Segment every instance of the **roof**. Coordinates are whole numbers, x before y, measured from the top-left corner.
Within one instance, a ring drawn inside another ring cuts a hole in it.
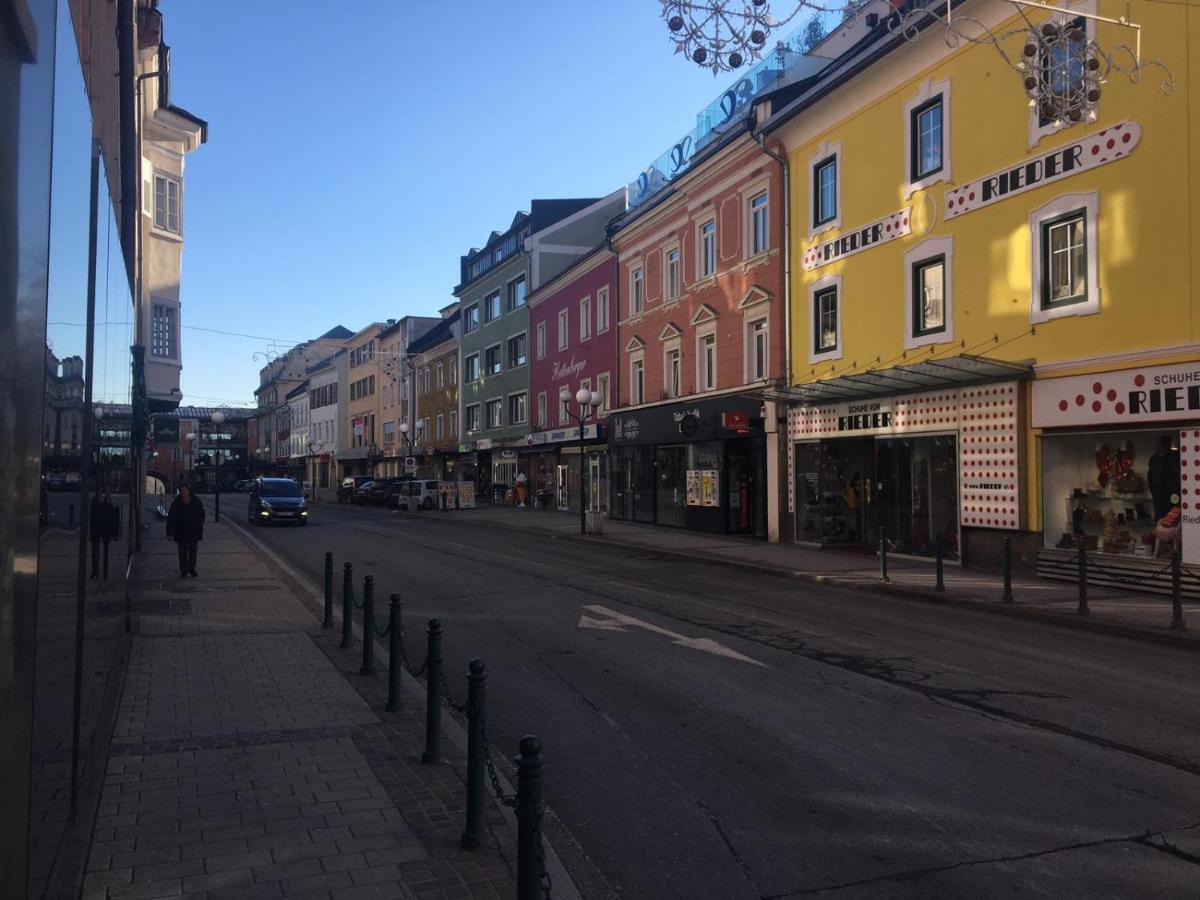
[[[285,396],[285,400],[290,400],[296,397],[303,395],[307,392],[309,385],[309,381],[305,380],[295,388],[288,392]]]
[[[311,374],[320,371],[333,365],[337,353],[333,353],[328,356],[309,366],[305,370],[306,374]]]
[[[444,318],[423,335],[409,344],[408,353],[412,355],[426,351],[454,337],[453,326],[460,320],[461,312],[457,310],[450,315]]]
[[[354,337],[355,333],[340,325],[338,325],[319,337],[318,340],[327,339],[335,339],[344,340]]]

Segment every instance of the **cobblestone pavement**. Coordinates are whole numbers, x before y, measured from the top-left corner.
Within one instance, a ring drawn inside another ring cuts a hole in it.
[[[371,680],[357,675],[358,654],[338,650],[335,631],[323,631],[311,612],[231,528],[209,522],[200,550],[197,579],[177,577],[175,551],[155,523],[145,540],[144,577],[133,603],[135,636],[115,727],[83,888],[84,898],[230,897],[413,898],[496,898],[514,896],[513,838],[500,810],[489,804],[485,847],[472,851],[461,850],[465,768],[452,762],[422,766],[423,709],[383,712],[386,666]]]

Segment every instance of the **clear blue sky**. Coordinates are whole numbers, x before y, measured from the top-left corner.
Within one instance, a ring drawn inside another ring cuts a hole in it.
[[[184,330],[184,403],[251,402],[260,363],[252,355],[317,335],[338,323],[354,330],[377,319],[432,313],[452,300],[460,255],[506,225],[534,197],[602,196],[623,185],[695,124],[695,113],[734,79],[700,69],[674,53],[656,0],[477,0],[455,3],[420,3],[409,0],[202,0],[163,0],[164,38],[172,49],[172,101],[210,122],[209,143],[187,157],[182,323],[275,338],[277,343]]]

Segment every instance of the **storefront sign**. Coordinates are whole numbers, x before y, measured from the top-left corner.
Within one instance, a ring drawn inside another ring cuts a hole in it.
[[[911,233],[911,206],[867,226],[844,233],[838,237],[815,245],[806,250],[802,258],[802,268],[806,271],[817,269],[834,261],[909,234]]]
[[[1172,421],[1200,420],[1200,362],[1125,370],[1094,375],[1044,379],[1034,382],[1032,398],[1032,422],[1035,427],[1050,427],[1113,424],[1138,425]]]
[[[153,441],[157,444],[178,444],[180,439],[180,419],[172,416],[155,416],[153,420]]]
[[[838,431],[875,430],[890,430],[892,422],[892,415],[889,405],[879,402],[845,404],[846,413],[838,416]]]
[[[746,414],[746,399],[735,395],[705,399],[692,399],[688,402],[643,408],[631,413],[620,412],[611,414],[608,420],[608,436],[611,444],[635,444],[678,443],[682,441],[724,440],[745,436],[746,429],[761,428],[761,421],[752,419],[748,421],[746,428],[732,429],[723,424],[725,413]]]
[[[587,360],[577,361],[573,355],[569,363],[564,363],[557,360],[553,362],[553,373],[552,378],[556,381],[575,378],[583,371],[587,364]]]
[[[1141,128],[1136,122],[1128,121],[1031,160],[1023,160],[1001,171],[946,192],[944,217],[948,220],[1031,189],[1045,185],[1102,165],[1127,155],[1137,146],[1141,135]]]
[[[578,427],[564,428],[530,434],[527,438],[527,443],[532,446],[554,443],[573,440],[578,441],[580,436]],[[597,423],[586,425],[584,432],[584,440],[596,440],[601,435]]]

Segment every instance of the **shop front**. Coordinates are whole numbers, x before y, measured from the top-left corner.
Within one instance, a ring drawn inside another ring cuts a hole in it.
[[[532,433],[527,439],[528,447],[520,453],[521,470],[526,476],[531,502],[538,508],[578,511],[580,500],[580,461],[579,430],[577,426]],[[586,505],[589,510],[608,512],[608,458],[604,423],[591,423],[584,428],[583,458],[587,473]]]
[[[609,517],[722,534],[743,534],[766,538],[766,446],[759,402],[735,395],[644,408],[610,415],[609,437]]]
[[[939,549],[946,559],[963,558],[964,531],[1015,531],[1021,527],[1019,460],[1020,387],[1011,381],[887,396],[860,396],[837,403],[794,405],[788,413],[790,502],[797,542],[830,547],[856,547],[874,551],[883,537],[892,553],[918,557],[935,557]]]
[[[1177,549],[1186,564],[1200,564],[1200,515],[1196,508],[1196,467],[1200,460],[1200,363],[1135,368],[1091,375],[1041,379],[1033,384],[1031,423],[1040,430],[1041,488],[1043,515],[1043,549],[1039,556],[1039,572],[1047,577],[1077,577],[1077,549],[1083,547],[1094,563],[1093,581],[1158,574]],[[1148,590],[1165,590],[1168,582],[1160,578],[1142,584]]]

